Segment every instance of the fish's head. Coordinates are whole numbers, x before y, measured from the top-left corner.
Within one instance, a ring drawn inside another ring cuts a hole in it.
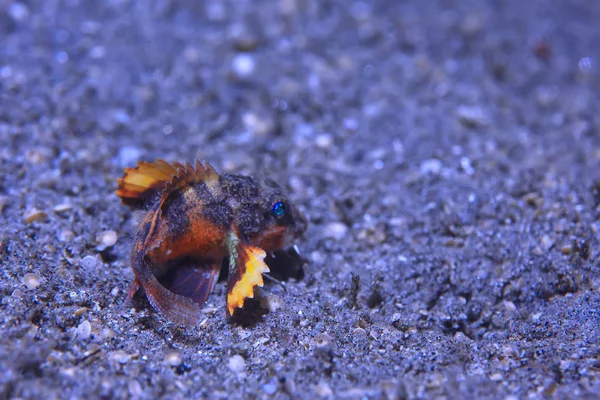
[[[269,178],[262,178],[257,184],[257,190],[252,198],[246,198],[238,215],[238,225],[241,235],[254,245],[260,247],[268,252],[283,248],[291,244],[307,230],[307,220],[300,210],[287,197],[279,185]]]

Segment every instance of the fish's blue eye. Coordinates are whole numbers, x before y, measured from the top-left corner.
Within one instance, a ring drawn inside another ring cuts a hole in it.
[[[277,202],[273,205],[272,212],[274,216],[278,217],[282,216],[285,212],[285,205],[281,202]]]

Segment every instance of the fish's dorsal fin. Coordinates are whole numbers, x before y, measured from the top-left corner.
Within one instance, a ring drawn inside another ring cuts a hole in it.
[[[194,167],[188,162],[177,169],[177,174],[167,183],[163,190],[159,208],[162,209],[165,202],[168,199],[169,195],[185,187],[190,184],[204,182],[208,185],[219,180],[219,175],[209,162],[205,162],[203,163],[197,160]]]
[[[155,198],[159,193],[163,191],[170,181],[177,175],[178,170],[184,166],[179,163],[169,163],[161,159],[151,162],[139,162],[137,166],[132,168],[126,168],[123,177],[118,180],[118,187],[116,194],[121,198],[123,203],[135,207],[142,207],[149,201]]]
[[[118,180],[118,188],[116,193],[122,200],[124,204],[136,207],[143,207],[147,202],[151,201],[162,193],[161,205],[168,195],[190,183],[218,180],[218,175],[214,168],[206,161],[203,165],[200,161],[196,161],[194,168],[188,161],[185,165],[177,162],[169,163],[161,159],[151,162],[139,162],[137,166],[133,168],[127,168],[123,177]]]

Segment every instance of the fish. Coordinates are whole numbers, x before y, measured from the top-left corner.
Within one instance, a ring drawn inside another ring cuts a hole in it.
[[[227,288],[226,315],[233,316],[237,309],[243,308],[246,298],[254,298],[254,289],[264,285],[263,274],[270,272],[265,260],[266,255],[290,245],[307,230],[307,219],[289,199],[277,183],[268,177],[254,178],[245,175],[229,173],[219,174],[209,162],[197,160],[194,164],[170,163],[160,158],[153,162],[139,162],[136,167],[126,168],[123,176],[118,181],[117,195],[125,205],[139,209],[145,209],[146,213],[138,227],[131,250],[131,266],[135,277],[128,294],[129,299],[142,288],[153,309],[168,320],[185,326],[196,325],[203,315],[201,310],[214,288],[223,262],[229,259]]]

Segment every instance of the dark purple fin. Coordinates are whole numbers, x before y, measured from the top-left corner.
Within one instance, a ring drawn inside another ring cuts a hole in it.
[[[142,253],[134,250],[132,257],[132,263],[133,269],[136,275],[136,279],[143,288],[149,302],[156,311],[165,318],[171,321],[182,325],[193,326],[199,323],[202,316],[201,306],[189,298],[174,293],[169,290],[158,281],[150,269]]]
[[[203,305],[206,301],[212,291],[217,280],[220,269],[220,264],[215,263],[211,264],[204,264],[197,262],[193,262],[193,264],[173,268],[173,271],[164,278],[160,280],[164,286],[174,293],[191,299],[199,305]]]

